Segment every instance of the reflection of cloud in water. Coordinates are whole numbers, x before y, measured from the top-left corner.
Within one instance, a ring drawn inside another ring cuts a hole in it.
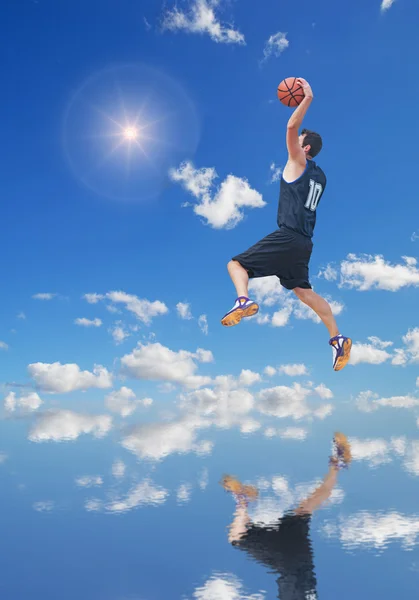
[[[68,410],[59,410],[46,413],[39,417],[31,429],[28,437],[30,441],[37,442],[75,440],[82,434],[91,434],[99,438],[104,436],[108,433],[112,426],[112,418],[108,415],[93,415],[78,413]]]
[[[419,440],[415,440],[411,441],[404,437],[394,437],[387,441],[382,438],[362,439],[352,438],[350,439],[352,455],[354,460],[365,461],[371,468],[375,468],[379,466],[393,461],[394,456],[402,459],[402,463],[405,470],[414,475],[419,476]]]
[[[191,499],[192,488],[191,484],[187,483],[183,484],[181,484],[177,490],[176,496],[177,498],[177,502],[180,504],[184,504],[188,503]]]
[[[262,600],[265,598],[265,594],[261,592],[249,595],[244,592],[243,585],[239,579],[230,573],[216,573],[207,580],[203,586],[197,588],[192,596],[197,600]]]
[[[46,501],[39,501],[34,503],[33,506],[34,510],[38,512],[51,512],[55,507],[55,502],[50,500]]]
[[[135,508],[148,505],[155,506],[163,504],[166,500],[169,494],[168,490],[160,486],[155,485],[152,481],[146,479],[140,483],[134,486],[125,496],[121,496],[108,502],[102,502],[101,500],[93,498],[86,501],[85,506],[87,511],[104,511],[112,513],[117,513],[126,512]]]
[[[100,486],[103,484],[103,480],[101,476],[81,476],[76,479],[75,482],[78,487],[84,487],[86,488],[96,486]]]
[[[404,515],[398,512],[376,513],[364,511],[352,515],[341,517],[336,523],[328,522],[320,528],[325,536],[340,539],[343,546],[349,549],[367,547],[383,550],[393,541],[399,541],[405,549],[412,549],[416,542],[419,532],[419,517]]]
[[[122,479],[124,477],[126,470],[126,466],[123,461],[119,460],[115,460],[112,466],[112,476],[118,479]]]
[[[133,429],[130,434],[124,437],[121,443],[123,447],[130,451],[139,458],[144,459],[159,460],[173,453],[177,453],[182,454],[192,452],[199,454],[206,454],[212,451],[212,443],[204,441],[199,442],[197,439],[199,429],[209,425],[201,419],[187,416],[174,421],[166,423],[156,423],[138,426]]]

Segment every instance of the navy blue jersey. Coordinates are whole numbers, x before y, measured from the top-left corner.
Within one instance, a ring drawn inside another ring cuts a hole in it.
[[[305,171],[298,179],[290,183],[281,178],[280,193],[277,222],[279,227],[284,226],[310,238],[313,236],[314,229],[316,221],[316,212],[318,205],[326,186],[326,177],[321,168],[317,166],[313,160],[307,160]]]

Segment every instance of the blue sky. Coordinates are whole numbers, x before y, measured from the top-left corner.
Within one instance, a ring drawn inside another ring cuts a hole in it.
[[[346,562],[359,570],[366,563],[373,574],[396,563],[400,568],[386,588],[379,582],[361,593],[347,577],[342,598],[409,590],[419,565],[415,544],[419,529],[415,501],[419,471],[419,359],[418,286],[419,212],[415,187],[418,83],[416,75],[418,6],[411,0],[355,2],[337,6],[329,0],[291,4],[265,3],[261,11],[249,0],[194,0],[159,2],[56,3],[36,0],[17,2],[4,9],[0,27],[3,62],[2,126],[3,140],[3,225],[1,239],[3,293],[0,299],[0,379],[3,397],[0,415],[0,471],[3,530],[15,537],[11,548],[0,542],[0,555],[11,572],[2,584],[7,597],[21,598],[35,588],[43,598],[55,598],[55,586],[65,574],[52,550],[67,538],[60,562],[73,561],[76,576],[61,598],[249,598],[259,600],[276,593],[273,578],[229,548],[223,533],[233,506],[216,483],[225,471],[262,486],[266,497],[255,509],[266,519],[292,504],[324,475],[333,431],[343,429],[353,441],[354,462],[313,531],[321,589],[328,598],[328,563],[341,573]],[[229,259],[275,229],[279,179],[286,160],[285,127],[291,111],[277,102],[276,87],[287,76],[302,76],[311,83],[315,97],[304,125],[323,134],[324,148],[317,160],[328,176],[328,187],[318,211],[310,273],[313,287],[330,301],[342,332],[354,340],[351,363],[340,373],[333,372],[326,328],[272,277],[251,283],[251,292],[261,305],[260,315],[228,330],[219,323],[236,298],[225,267]],[[14,577],[20,542],[27,544],[31,565],[24,582]],[[185,537],[179,557],[164,546],[158,527],[173,539]],[[201,530],[209,553],[196,557],[195,531]],[[52,544],[26,542],[29,525]],[[42,572],[43,561],[53,561],[57,572],[49,582]],[[92,553],[99,558],[86,577],[82,565]],[[138,143],[123,138],[128,127],[138,128]],[[147,543],[140,547],[130,531],[138,527]],[[111,535],[116,542],[105,557],[104,545]],[[162,557],[168,569],[156,580]]]

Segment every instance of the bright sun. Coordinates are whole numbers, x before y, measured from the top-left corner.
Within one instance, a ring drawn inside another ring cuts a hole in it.
[[[123,133],[126,140],[136,140],[138,136],[138,130],[134,127],[133,127],[130,126],[125,128]]]

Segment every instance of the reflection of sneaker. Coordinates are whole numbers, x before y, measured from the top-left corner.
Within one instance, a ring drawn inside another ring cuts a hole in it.
[[[336,432],[334,437],[333,444],[333,455],[330,459],[330,465],[335,467],[340,470],[348,467],[351,462],[352,458],[350,444],[346,436],[342,433]]]
[[[249,317],[255,315],[259,310],[258,304],[245,296],[242,296],[237,298],[235,303],[232,309],[223,317],[221,321],[222,325],[227,326],[231,326],[236,325],[240,322],[243,317]]]
[[[249,485],[244,485],[237,479],[231,476],[227,475],[222,478],[221,484],[225,490],[232,493],[237,503],[241,504],[246,505],[250,502],[256,500],[258,496],[258,491],[256,487]]]
[[[341,335],[337,335],[329,340],[329,343],[332,347],[333,353],[333,368],[335,371],[339,371],[345,367],[349,360],[352,343],[351,339]]]

